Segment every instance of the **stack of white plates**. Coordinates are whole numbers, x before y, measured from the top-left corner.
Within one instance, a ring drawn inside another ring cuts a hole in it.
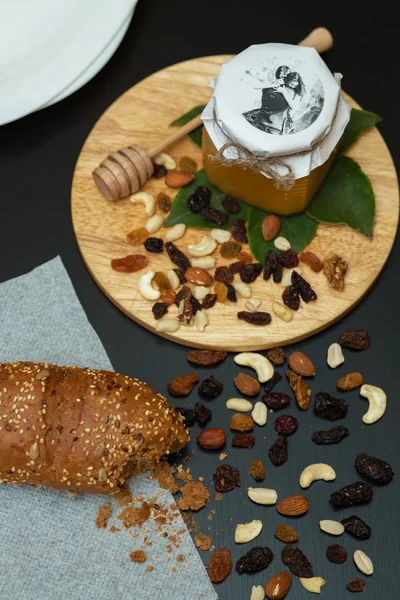
[[[137,0],[14,0],[2,4],[0,23],[0,125],[13,121],[34,111],[55,103],[68,96],[88,82],[107,62],[120,44],[131,21]]]

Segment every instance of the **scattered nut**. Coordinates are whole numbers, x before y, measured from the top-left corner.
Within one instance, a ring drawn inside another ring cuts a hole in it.
[[[162,215],[156,214],[149,218],[145,226],[145,229],[151,234],[157,232],[162,226],[164,222],[164,219]]]
[[[163,152],[161,152],[154,157],[153,162],[156,164],[160,164],[164,166],[168,170],[172,170],[176,169],[176,163],[174,159],[169,155]]]
[[[369,408],[362,418],[363,422],[366,424],[370,424],[374,423],[380,419],[384,414],[386,410],[387,400],[386,394],[381,388],[368,384],[364,384],[360,390],[360,395],[368,399],[369,403]]]
[[[308,501],[306,497],[302,495],[295,495],[286,498],[279,503],[276,508],[279,513],[288,516],[297,516],[303,514],[307,512],[309,507]]]
[[[316,463],[310,465],[303,470],[300,477],[300,486],[303,488],[308,488],[312,482],[319,480],[330,481],[334,480],[336,477],[336,473],[330,465],[323,463]]]
[[[334,254],[324,261],[323,272],[327,279],[330,286],[340,292],[344,290],[345,283],[344,279],[348,268],[348,263],[339,256]]]
[[[205,310],[198,310],[195,315],[194,320],[195,326],[200,332],[204,332],[205,327],[209,324],[209,321],[207,313]]]
[[[260,384],[257,380],[250,376],[244,373],[239,373],[234,380],[235,385],[242,394],[250,396],[254,396],[258,394],[260,390]]]
[[[246,352],[237,354],[234,358],[235,363],[243,366],[247,366],[252,368],[256,371],[259,382],[264,383],[268,381],[272,378],[274,374],[274,370],[272,365],[268,359],[264,356],[262,354],[249,352]]]
[[[281,319],[287,322],[289,322],[293,319],[293,315],[292,311],[288,308],[278,303],[274,302],[272,306],[273,310],[274,313]]]
[[[302,271],[301,268],[293,268],[295,269],[290,269],[286,271],[282,278],[281,283],[282,286],[286,287],[291,285],[292,283],[292,275],[293,271],[294,271],[300,275],[301,275]]]
[[[141,295],[146,299],[154,301],[160,299],[160,291],[153,288],[152,285],[152,280],[155,274],[155,272],[151,270],[140,276],[138,288]]]
[[[221,244],[229,241],[231,237],[231,233],[229,231],[221,229],[212,229],[210,233],[211,237],[216,241]]]
[[[261,585],[255,586],[253,584],[251,593],[250,600],[264,600],[265,596],[264,588]]]
[[[247,412],[252,411],[253,407],[253,405],[247,400],[239,398],[230,398],[226,403],[226,407],[230,410],[234,410],[238,412]]]
[[[260,426],[264,426],[266,424],[267,420],[267,408],[264,402],[256,402],[252,411],[251,415],[255,423]]]
[[[341,523],[337,521],[331,520],[320,520],[319,524],[321,530],[332,535],[341,535],[344,533],[345,529],[344,525]]]
[[[175,241],[181,238],[182,238],[185,233],[186,229],[186,225],[182,223],[180,223],[173,226],[167,230],[165,237],[167,241]]]
[[[281,236],[278,236],[274,241],[274,246],[280,251],[286,251],[290,249],[291,245],[289,241],[285,238]]]
[[[195,286],[193,293],[193,294],[196,299],[200,301],[203,300],[210,291],[210,288],[203,286]]]
[[[315,376],[315,368],[311,360],[304,354],[300,352],[293,352],[288,359],[288,363],[290,367],[293,371],[299,375],[306,377]]]
[[[156,210],[156,201],[154,197],[150,193],[144,192],[138,192],[130,196],[130,201],[135,204],[143,204],[145,208],[145,212],[150,216],[154,214]]]
[[[283,600],[286,596],[290,589],[292,581],[292,574],[288,571],[283,571],[271,577],[267,583],[265,590],[266,595],[269,600]]]
[[[252,294],[252,290],[250,286],[245,283],[241,281],[237,281],[239,282],[233,282],[233,286],[235,290],[241,297],[246,298],[250,298]]]
[[[157,322],[155,329],[158,332],[173,333],[177,331],[180,327],[180,324],[177,319],[171,318],[164,318]]]
[[[210,270],[214,268],[215,268],[216,263],[216,259],[213,257],[209,256],[205,256],[205,257],[196,258],[192,258],[191,260],[191,264],[193,267],[197,267],[202,268],[206,270]]]
[[[344,362],[344,357],[341,346],[337,343],[334,343],[329,346],[327,356],[327,363],[332,369],[336,368]]]
[[[271,241],[276,238],[280,230],[281,224],[280,218],[276,215],[271,215],[266,216],[263,220],[262,225],[262,234],[265,241]]]
[[[217,246],[217,242],[209,235],[205,235],[198,244],[190,244],[187,248],[189,254],[194,257],[203,257],[209,255],[214,251]]]
[[[178,170],[174,170],[168,172],[165,178],[165,183],[168,187],[173,188],[179,188],[183,187],[187,185],[193,181],[195,177],[194,175],[185,171]]]
[[[321,577],[303,578],[300,577],[299,580],[303,587],[308,591],[312,593],[320,594],[321,588],[321,587],[325,585],[326,581]]]
[[[196,267],[191,266],[191,267],[187,269],[185,273],[185,277],[189,282],[194,284],[198,286],[209,286],[213,284],[214,280],[212,276],[207,271],[207,270]]]
[[[246,543],[251,541],[255,539],[261,533],[263,526],[262,521],[258,520],[254,520],[249,523],[239,524],[236,526],[234,538],[236,543]]]
[[[373,564],[370,558],[361,550],[356,550],[354,553],[354,561],[359,570],[363,573],[367,575],[371,575],[374,571]]]
[[[204,448],[212,450],[221,448],[226,442],[226,435],[223,429],[219,428],[210,428],[202,431],[197,438],[198,444]]]
[[[180,286],[180,281],[178,276],[176,272],[172,269],[169,269],[166,274],[169,281],[172,289],[174,290],[179,288]]]
[[[265,505],[272,505],[276,504],[278,496],[276,490],[272,489],[264,488],[253,488],[249,487],[248,490],[248,495],[250,499],[254,502],[258,504]]]
[[[345,391],[351,390],[361,386],[363,383],[363,376],[358,372],[353,372],[343,377],[337,381],[336,385],[340,390]]]
[[[256,312],[260,306],[261,304],[261,300],[254,298],[250,298],[250,299],[246,301],[245,306],[246,310],[247,310],[250,312]]]

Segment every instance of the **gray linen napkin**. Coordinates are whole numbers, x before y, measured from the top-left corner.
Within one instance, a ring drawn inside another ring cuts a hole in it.
[[[122,530],[115,533],[95,527],[94,521],[99,506],[109,499],[84,493],[74,498],[63,492],[35,488],[0,485],[0,598],[11,600],[106,600],[112,598],[144,600],[166,599],[193,600],[198,598],[213,600],[217,597],[196,549],[180,515],[163,530],[173,537],[179,532],[179,547],[162,535],[151,518],[139,529],[124,530],[121,521],[115,518],[122,511],[113,502],[113,516],[108,523]],[[0,285],[0,361],[35,360],[112,370],[112,366],[98,336],[88,321],[61,260],[57,257],[27,274]],[[157,497],[160,505],[169,505],[174,501],[169,492],[160,489],[157,482],[141,475],[129,482],[134,496]],[[128,554],[141,548],[148,556],[145,564],[131,562]],[[144,544],[146,535],[151,545]],[[147,566],[152,566],[154,571],[146,571]],[[185,560],[175,560],[182,554]]]

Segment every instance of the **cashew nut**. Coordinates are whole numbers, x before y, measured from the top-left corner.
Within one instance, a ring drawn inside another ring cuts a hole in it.
[[[164,318],[157,322],[155,329],[158,332],[174,333],[175,332],[180,328],[180,324],[177,319],[171,318]]]
[[[209,235],[205,235],[198,244],[193,244],[189,245],[187,249],[189,254],[194,257],[203,257],[209,255],[214,251],[217,246],[217,242]]]
[[[156,210],[156,202],[154,197],[150,193],[144,192],[138,192],[130,196],[130,201],[135,204],[144,204],[146,214],[150,215],[150,216],[154,214]]]
[[[274,302],[272,308],[273,308],[273,312],[281,319],[287,322],[290,322],[293,318],[293,313],[286,307],[276,302]]]
[[[250,286],[245,283],[241,281],[240,281],[232,283],[235,290],[241,297],[246,298],[250,298],[252,294],[252,290]]]
[[[240,398],[230,398],[226,403],[226,407],[231,410],[233,410],[239,412],[247,412],[252,411],[253,407],[252,403],[250,401]]]
[[[285,238],[281,236],[278,237],[274,239],[274,245],[278,250],[282,251],[286,251],[290,249],[291,245],[289,241]]]
[[[245,307],[248,311],[252,312],[256,312],[260,305],[261,305],[261,301],[260,299],[252,298],[245,303]]]
[[[160,291],[152,287],[152,280],[155,274],[155,271],[150,270],[142,275],[139,280],[139,291],[142,296],[146,299],[155,301],[159,299],[161,294]]]
[[[371,575],[374,570],[373,564],[370,558],[361,550],[356,550],[354,553],[354,561],[359,570],[363,573],[367,575]]]
[[[260,585],[254,586],[253,584],[252,588],[250,600],[264,600],[265,598],[265,593],[264,588]]]
[[[205,257],[196,258],[192,258],[191,261],[191,265],[194,267],[202,268],[206,270],[210,270],[214,268],[216,265],[216,259],[213,257],[209,256],[205,256]]]
[[[168,229],[165,236],[167,241],[175,241],[181,238],[182,238],[185,233],[186,229],[186,225],[182,223],[180,223],[175,225]]]
[[[151,217],[148,220],[145,226],[146,230],[151,234],[157,232],[162,226],[164,222],[164,219],[162,215],[161,215],[156,214]]]
[[[320,594],[321,588],[321,587],[325,585],[326,581],[321,577],[314,577],[310,578],[299,578],[299,580],[303,587],[308,591],[312,593]]]
[[[254,502],[258,504],[267,505],[271,505],[276,504],[278,496],[276,490],[272,489],[264,488],[253,488],[249,487],[248,490],[248,495],[250,499]]]
[[[268,381],[272,378],[274,374],[274,370],[272,365],[268,359],[264,356],[262,354],[249,352],[245,352],[237,355],[234,358],[235,363],[242,366],[248,366],[252,368],[256,371],[259,382],[263,383]]]
[[[180,281],[178,276],[174,270],[173,269],[169,269],[166,274],[173,290],[174,290],[180,287]]]
[[[258,401],[260,402],[256,402],[252,411],[251,415],[255,423],[260,426],[264,426],[266,423],[268,414],[266,405],[262,402]]]
[[[193,294],[196,299],[200,301],[204,299],[206,295],[210,292],[210,289],[208,287],[202,286],[195,286],[194,289]]]
[[[387,404],[387,397],[384,391],[380,388],[372,385],[364,384],[360,390],[360,395],[368,399],[369,403],[369,407],[367,413],[365,413],[361,420],[366,424],[371,424],[377,421],[382,417],[385,412]]]
[[[286,287],[291,285],[292,281],[292,275],[293,271],[297,272],[300,276],[302,272],[303,271],[299,268],[293,268],[295,269],[290,269],[286,271],[282,278],[281,283],[281,285]]]
[[[172,170],[176,169],[176,163],[174,159],[169,155],[165,153],[162,152],[160,153],[154,157],[153,162],[156,164],[160,164],[164,166],[168,170]]]
[[[253,520],[252,522],[243,524],[238,524],[236,527],[234,537],[236,543],[246,543],[251,541],[257,537],[261,532],[263,525],[261,520]]]
[[[318,480],[331,481],[336,478],[336,473],[330,465],[323,463],[316,463],[310,465],[304,469],[300,476],[300,486],[303,488],[308,488],[312,482]]]
[[[345,361],[341,346],[337,343],[334,343],[329,346],[327,356],[327,363],[332,369],[336,368],[340,365]]]
[[[212,229],[210,233],[211,237],[216,241],[221,244],[226,242],[230,240],[231,236],[230,232],[226,230],[220,229]]]
[[[206,310],[198,310],[195,315],[194,322],[196,327],[200,332],[204,332],[205,327],[209,324],[209,321]]]

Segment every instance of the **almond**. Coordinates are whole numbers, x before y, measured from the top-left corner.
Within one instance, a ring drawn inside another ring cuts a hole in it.
[[[296,516],[301,515],[307,512],[309,507],[308,501],[306,497],[302,495],[295,495],[286,498],[279,503],[276,507],[277,510],[280,514],[288,516]]]
[[[219,428],[210,428],[202,431],[197,438],[199,445],[205,449],[213,450],[221,448],[226,442],[226,435],[223,429]]]
[[[265,591],[267,598],[271,600],[282,600],[287,594],[291,586],[292,581],[292,577],[290,571],[283,571],[273,576],[268,582],[266,586]]]
[[[254,396],[258,394],[260,390],[260,383],[254,378],[244,373],[239,373],[234,380],[235,385],[240,392],[245,395],[250,396]]]
[[[281,226],[281,222],[279,217],[271,214],[265,217],[262,223],[262,234],[265,241],[271,241],[276,238],[280,230]]]
[[[185,186],[192,182],[196,178],[193,174],[186,171],[173,170],[168,172],[165,178],[165,182],[168,187],[173,188],[180,188]]]
[[[198,286],[211,286],[214,281],[213,277],[205,270],[201,268],[195,267],[191,267],[186,270],[185,274],[185,278],[190,282]]]
[[[293,371],[302,376],[307,377],[315,375],[315,368],[311,360],[307,356],[300,352],[295,352],[291,354],[288,360],[289,365]]]

